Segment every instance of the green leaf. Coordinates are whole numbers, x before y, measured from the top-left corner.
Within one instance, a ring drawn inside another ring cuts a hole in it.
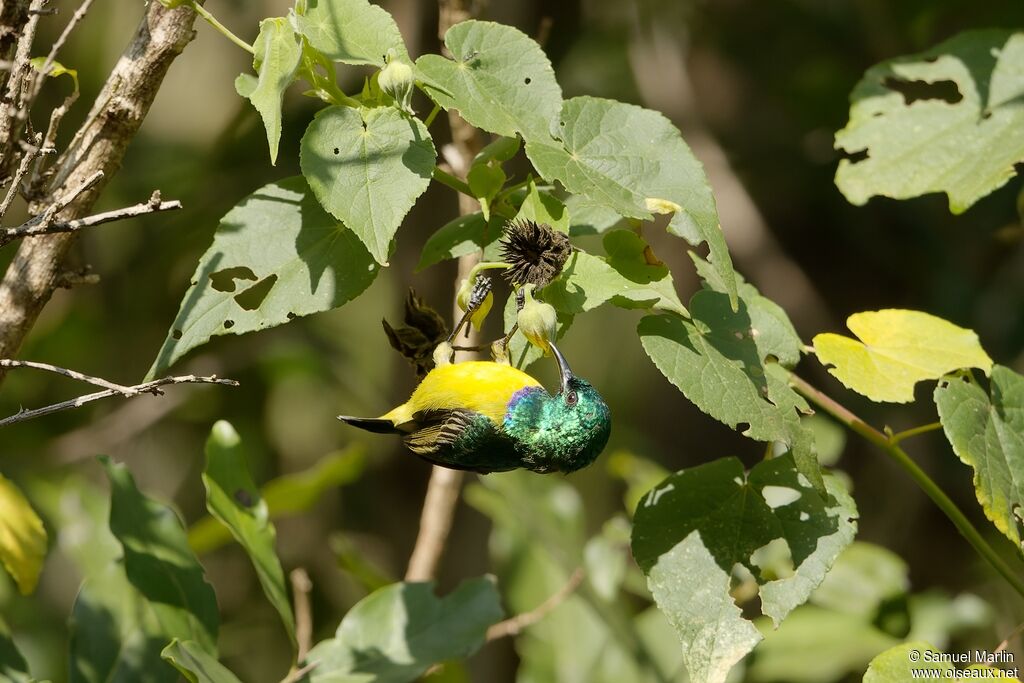
[[[276,532],[269,518],[268,506],[261,496],[248,471],[240,438],[230,423],[220,420],[214,425],[206,445],[207,464],[202,478],[207,491],[207,508],[212,515],[227,527],[249,556],[255,568],[265,595],[281,617],[293,646],[297,646],[294,618],[285,583],[284,573],[275,550]]]
[[[77,70],[68,68],[59,62],[53,60],[46,75],[52,78],[57,78],[62,75],[69,75],[73,82],[75,94],[79,92],[79,83]],[[37,57],[30,60],[30,65],[41,74],[48,58],[43,57]]]
[[[491,579],[480,578],[465,581],[444,598],[436,598],[431,583],[399,583],[380,589],[358,603],[343,618],[333,639],[321,642],[310,653],[306,663],[318,663],[308,675],[311,683],[371,681],[379,683],[401,683],[415,680],[433,664],[449,659],[468,656],[484,644],[487,628],[500,620],[503,615],[498,594]]]
[[[615,101],[589,97],[576,97],[565,102],[560,117],[553,126],[554,141],[527,138],[526,153],[544,178],[561,182],[569,192],[586,196],[623,216],[647,220],[655,213],[674,213],[668,228],[671,233],[682,237],[695,246],[707,241],[713,266],[726,286],[726,291],[734,303],[737,295],[732,263],[719,222],[715,201],[703,170],[674,125],[660,113]]]
[[[184,530],[173,511],[146,498],[137,490],[128,470],[103,458],[112,489],[110,516],[110,528],[123,548],[124,560],[110,563],[86,579],[76,599],[71,616],[70,683],[176,683],[179,674],[161,659],[161,650],[174,638],[194,640],[209,654],[215,653],[218,618],[216,601],[212,589],[204,581],[201,567],[186,546]]]
[[[22,595],[28,595],[34,591],[39,579],[47,549],[47,535],[42,522],[28,501],[17,487],[9,480],[0,475],[0,562],[14,579]]]
[[[565,206],[560,200],[549,193],[538,189],[535,182],[531,179],[528,185],[527,193],[514,220],[529,220],[537,223],[546,224],[558,231],[568,234],[570,219]]]
[[[392,239],[406,214],[429,184],[436,156],[429,132],[418,119],[404,115],[392,107],[379,107],[359,110],[342,106],[333,106],[319,111],[302,138],[300,162],[303,174],[323,207],[353,230],[378,262],[386,265]]]
[[[823,365],[835,365],[828,371],[847,387],[875,401],[904,403],[913,401],[914,385],[920,381],[936,379],[957,369],[977,367],[988,373],[993,362],[981,347],[976,333],[929,314],[910,310],[888,309],[854,314],[847,319],[847,325],[860,341],[832,333],[819,334],[813,339],[816,355]]]
[[[187,353],[217,335],[242,334],[279,325],[301,316],[338,307],[358,296],[372,283],[379,270],[364,246],[350,230],[322,210],[302,178],[294,177],[264,186],[238,204],[220,222],[212,244],[200,260],[176,319],[148,375],[152,379]]]
[[[573,252],[559,277],[544,289],[543,298],[561,312],[573,315],[590,310],[609,301],[624,308],[634,308],[660,310],[686,315],[687,311],[678,298],[670,271],[665,265],[657,261],[650,263],[647,257],[648,247],[641,237],[628,230],[615,230],[605,234],[603,244],[608,258],[598,257],[578,249]]]
[[[737,289],[740,299],[744,302],[751,320],[751,334],[762,358],[774,357],[783,367],[792,368],[800,361],[802,342],[786,313],[778,304],[760,294],[759,290],[737,273],[736,278]],[[691,251],[690,256],[693,261],[706,289],[728,294],[728,286],[711,264]]]
[[[364,0],[306,0],[306,11],[295,16],[297,28],[307,39],[311,46],[331,60],[354,65],[364,64],[382,67],[389,49],[394,50],[397,57],[408,63],[409,59],[405,45],[396,23],[387,11]]]
[[[841,159],[835,178],[836,185],[851,203],[860,205],[876,194],[901,199],[934,192],[946,192],[951,212],[960,213],[984,196],[1005,184],[1016,173],[1014,165],[1024,160],[1024,80],[1019,75],[1024,56],[1024,33],[1001,30],[966,31],[924,52],[883,62],[869,69],[851,93],[850,122],[836,134],[835,147],[853,155],[867,153],[863,160]]]
[[[839,556],[824,580],[812,596],[812,601],[818,605],[829,609],[859,616],[867,622],[873,620],[880,606],[907,593],[909,589],[908,567],[901,558],[885,548],[864,542],[854,542]]]
[[[538,44],[522,32],[510,26],[489,22],[470,20],[452,26],[445,35],[445,44],[455,59],[448,59],[439,55],[425,54],[416,61],[417,68],[425,78],[429,94],[445,109],[457,109],[463,118],[475,127],[503,136],[512,137],[519,133],[527,140],[549,138],[551,125],[561,108],[562,96],[550,62]]]
[[[565,201],[565,205],[571,217],[570,235],[574,237],[586,235],[599,234],[621,225],[624,220],[620,214],[601,203],[582,195],[570,195]]]
[[[153,607],[159,618],[161,626],[169,636],[193,640],[208,652],[215,653],[219,618],[216,600],[212,587],[205,581],[203,569],[189,548],[185,531],[176,514],[169,508],[147,498],[137,489],[133,478],[127,468],[105,457],[101,459],[111,484],[110,529],[124,548],[124,569],[128,580]]]
[[[490,220],[490,206],[492,201],[504,185],[507,177],[500,166],[493,166],[488,163],[474,163],[467,176],[468,184],[473,194],[480,202],[483,215],[486,220]]]
[[[975,492],[987,518],[1023,552],[1022,527],[1024,520],[1024,481],[1020,478],[1024,467],[1024,377],[1003,366],[996,365],[992,370],[989,396],[977,383],[951,379],[943,380],[935,389],[934,398],[945,434],[960,460],[974,469]]]
[[[230,671],[194,642],[175,639],[160,653],[163,659],[174,666],[190,683],[236,683],[240,680]]]
[[[723,682],[731,668],[762,638],[757,629],[744,618],[729,593],[731,574],[736,563],[748,568],[760,585],[762,612],[777,624],[795,607],[806,600],[855,533],[857,513],[852,500],[835,478],[827,478],[828,497],[823,498],[797,470],[789,454],[759,463],[746,475],[738,458],[725,458],[671,475],[642,499],[634,517],[632,548],[635,559],[648,576],[648,584],[658,606],[677,630],[683,645],[683,656],[692,682]]]
[[[267,483],[260,491],[260,495],[267,507],[269,518],[274,519],[306,511],[319,501],[325,492],[356,481],[361,475],[366,465],[366,453],[362,446],[354,446],[340,452],[333,453],[320,459],[313,467],[296,473],[284,475]],[[206,516],[189,529],[189,544],[194,552],[201,555],[213,551],[230,541],[232,536],[229,530],[212,516]]]
[[[780,441],[790,446],[800,471],[822,493],[824,488],[814,452],[813,435],[800,423],[799,414],[810,412],[809,405],[788,386],[788,373],[776,363],[765,361],[769,356],[786,357],[784,336],[754,334],[753,317],[743,296],[738,311],[733,312],[726,294],[710,290],[701,290],[690,301],[690,320],[671,314],[644,317],[640,322],[638,332],[645,351],[665,377],[701,410],[734,429],[740,422],[749,426],[742,434],[758,441]]]
[[[246,74],[240,75],[236,82],[236,91],[251,101],[264,122],[272,165],[276,163],[282,123],[281,109],[284,92],[293,81],[301,60],[302,52],[301,43],[287,18],[269,18],[260,22],[260,32],[254,44],[255,52],[253,66],[259,76],[257,80]]]
[[[438,229],[428,240],[423,249],[417,271],[421,270],[444,260],[453,259],[465,255],[480,252],[497,256],[498,241],[503,235],[504,218],[493,214],[490,220],[485,219],[480,211],[472,214],[460,216]],[[483,260],[492,260],[485,256]]]
[[[5,623],[0,618],[0,681],[7,683],[29,683],[32,679],[27,665],[12,639]]]

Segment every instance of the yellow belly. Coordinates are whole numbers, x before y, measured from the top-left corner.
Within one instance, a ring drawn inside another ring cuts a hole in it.
[[[540,386],[539,382],[527,374],[513,367],[488,361],[470,361],[434,368],[422,381],[406,403],[385,414],[381,418],[392,420],[394,424],[399,425],[412,420],[414,414],[420,411],[464,408],[483,414],[497,424],[501,424],[509,401],[514,393],[527,386]]]

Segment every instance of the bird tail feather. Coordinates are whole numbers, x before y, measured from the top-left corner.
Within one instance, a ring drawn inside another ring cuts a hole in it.
[[[365,418],[350,416],[338,415],[338,419],[350,425],[370,432],[384,434],[402,433],[390,419],[376,418]]]

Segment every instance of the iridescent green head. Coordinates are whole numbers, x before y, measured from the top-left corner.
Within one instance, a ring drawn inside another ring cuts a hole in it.
[[[560,391],[553,396],[531,387],[523,391],[511,401],[503,423],[505,432],[521,443],[528,453],[528,468],[538,472],[571,472],[590,465],[603,450],[610,436],[611,422],[609,409],[597,390],[588,382],[572,374],[566,361],[555,345],[551,344],[552,352],[558,362],[561,381]]]

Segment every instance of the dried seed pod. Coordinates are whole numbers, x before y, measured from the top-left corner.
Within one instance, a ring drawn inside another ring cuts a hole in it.
[[[506,237],[502,244],[503,260],[511,266],[505,273],[506,278],[514,285],[534,284],[539,288],[544,287],[558,276],[572,251],[568,236],[553,229],[548,224],[541,224],[528,220],[519,220],[508,223]]]

